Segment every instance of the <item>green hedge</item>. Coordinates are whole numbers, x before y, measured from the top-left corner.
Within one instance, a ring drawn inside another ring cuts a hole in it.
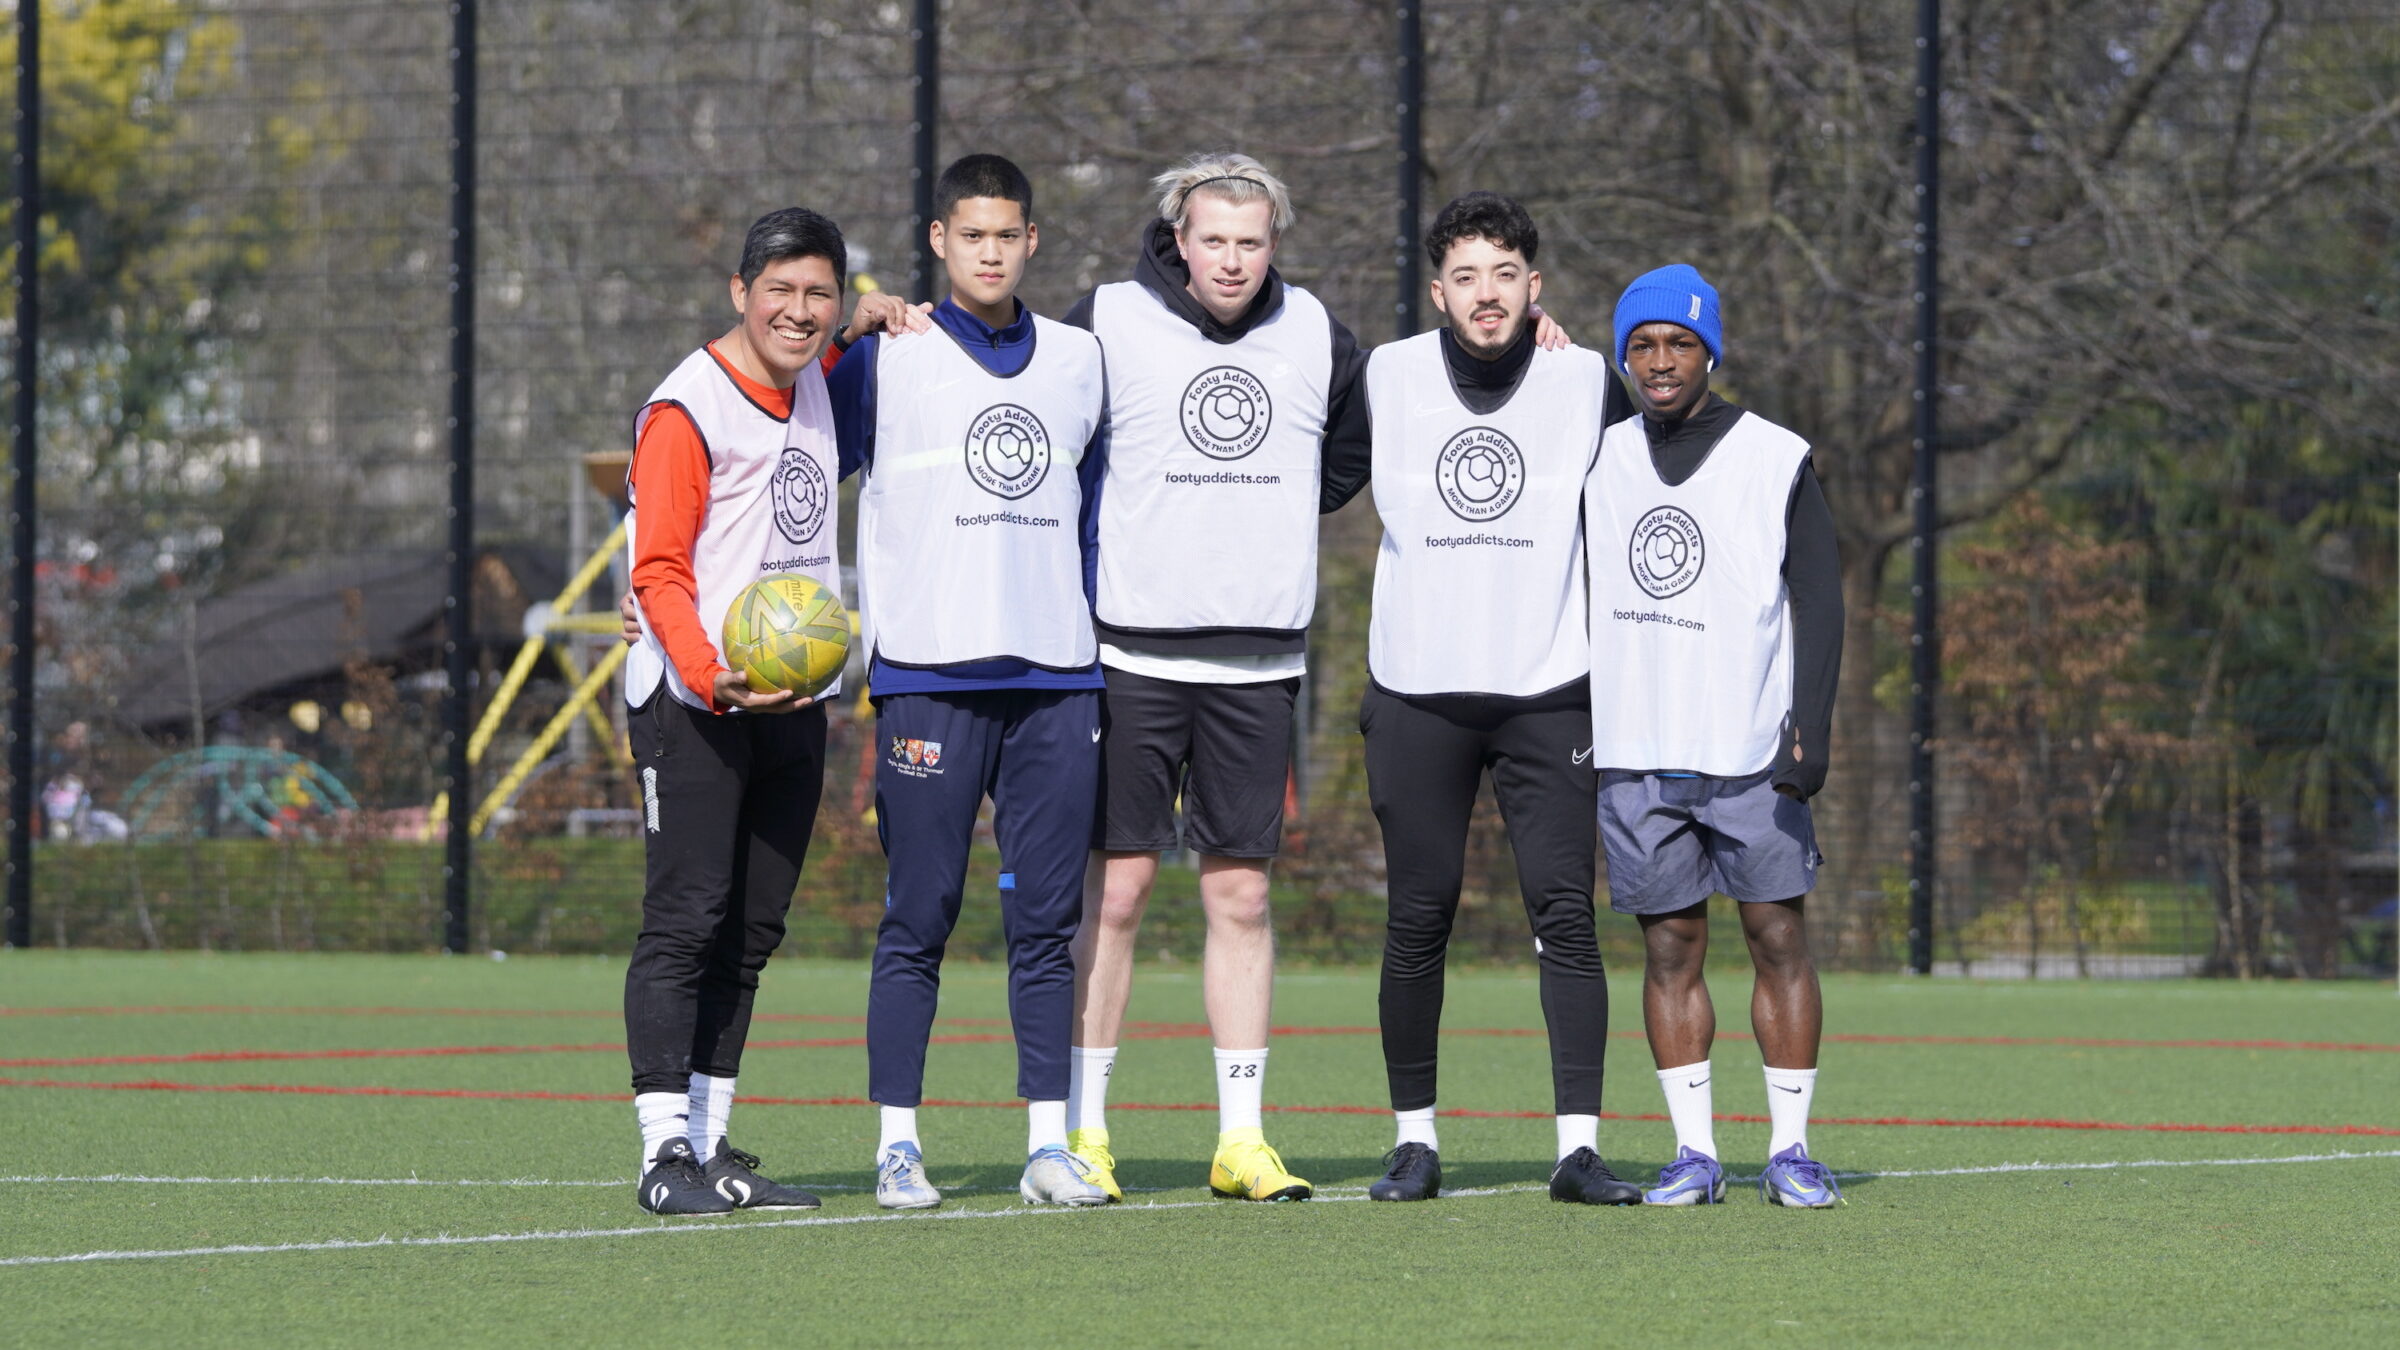
[[[35,940],[42,945],[229,950],[413,951],[438,947],[442,924],[442,847],[380,840],[349,843],[213,840],[178,843],[36,846]],[[569,953],[628,952],[638,929],[643,857],[641,840],[552,838],[478,843],[470,917],[471,940],[478,949]],[[836,848],[810,860],[791,912],[787,953],[854,958],[871,952],[885,877],[880,856]],[[1278,884],[1279,927],[1287,951],[1338,960],[1371,959],[1380,949],[1381,897],[1355,894],[1330,903],[1307,899]],[[1142,936],[1142,955],[1196,960],[1202,937],[1195,872],[1164,867]],[[968,873],[968,900],[951,950],[976,959],[1002,956],[996,852],[979,845]]]

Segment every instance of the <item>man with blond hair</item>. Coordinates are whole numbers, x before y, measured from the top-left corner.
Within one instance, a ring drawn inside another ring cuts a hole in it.
[[[1099,490],[1095,617],[1105,682],[1101,787],[1083,926],[1076,942],[1076,1023],[1070,1085],[1070,1145],[1118,1193],[1103,1108],[1130,989],[1134,941],[1165,851],[1186,846],[1200,856],[1200,898],[1206,921],[1202,992],[1214,1043],[1221,1130],[1209,1178],[1216,1193],[1254,1200],[1303,1200],[1313,1192],[1264,1141],[1261,1116],[1274,966],[1267,869],[1279,846],[1295,705],[1314,605],[1318,510],[1355,494],[1371,457],[1360,387],[1365,353],[1315,296],[1282,280],[1272,261],[1294,214],[1285,184],[1247,155],[1200,154],[1157,177],[1158,217],[1146,227],[1132,280],[1103,285],[1076,305],[1065,320],[1096,332],[1108,354],[1112,453]]]

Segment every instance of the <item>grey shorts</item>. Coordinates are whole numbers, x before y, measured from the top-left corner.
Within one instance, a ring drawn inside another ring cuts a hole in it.
[[[1820,862],[1808,804],[1773,791],[1766,772],[1738,779],[1674,777],[1606,770],[1601,777],[1598,810],[1599,831],[1608,866],[1611,909],[1625,914],[1652,915],[1680,912],[1720,892],[1742,902],[1771,902],[1794,898],[1812,890]]]

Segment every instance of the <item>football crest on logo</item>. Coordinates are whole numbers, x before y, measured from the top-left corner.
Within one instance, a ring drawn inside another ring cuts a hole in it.
[[[920,780],[941,774],[940,763],[943,751],[942,742],[893,735],[890,739],[890,755],[887,763],[892,772],[901,777]]]
[[[1019,499],[1034,491],[1045,478],[1053,460],[1050,439],[1041,421],[1030,410],[1014,404],[999,404],[984,410],[971,421],[964,448],[966,467],[976,483],[989,492],[1006,499]]]
[[[1495,428],[1479,426],[1460,431],[1442,448],[1435,465],[1436,486],[1444,503],[1461,519],[1479,523],[1496,519],[1511,510],[1523,491],[1525,474],[1523,457],[1513,440]]]
[[[825,524],[830,494],[824,471],[812,456],[797,447],[786,447],[783,452],[771,481],[771,494],[775,521],[784,538],[792,544],[802,544],[814,539]]]
[[[1272,407],[1265,385],[1247,371],[1235,366],[1217,366],[1201,372],[1187,385],[1180,402],[1181,424],[1189,444],[1213,460],[1228,461],[1246,457],[1261,445],[1271,425]]]
[[[1700,575],[1705,561],[1704,539],[1697,521],[1681,508],[1660,505],[1644,514],[1634,527],[1629,544],[1629,563],[1634,580],[1649,597],[1664,599],[1688,589]]]

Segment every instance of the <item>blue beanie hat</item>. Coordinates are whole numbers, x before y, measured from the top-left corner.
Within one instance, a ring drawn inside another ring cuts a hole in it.
[[[1688,329],[1703,341],[1714,364],[1723,362],[1722,331],[1718,292],[1691,265],[1678,263],[1659,268],[1634,279],[1619,301],[1614,314],[1615,364],[1623,370],[1630,333],[1645,323],[1664,321]]]

